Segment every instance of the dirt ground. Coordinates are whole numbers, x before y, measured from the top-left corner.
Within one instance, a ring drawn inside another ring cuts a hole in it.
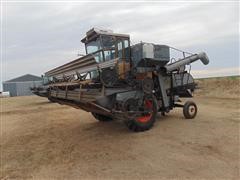
[[[98,122],[89,113],[66,106],[48,102],[46,99],[34,96],[26,97],[2,98],[1,109],[1,174],[0,179],[75,179],[188,179],[239,179],[239,164],[240,158],[239,143],[240,122],[239,113],[239,98],[227,98],[205,97],[200,94],[194,100],[197,102],[199,111],[197,117],[193,120],[184,120],[182,113],[182,109],[176,109],[172,111],[164,117],[159,116],[155,126],[149,131],[138,133],[130,132],[121,121],[105,122]]]

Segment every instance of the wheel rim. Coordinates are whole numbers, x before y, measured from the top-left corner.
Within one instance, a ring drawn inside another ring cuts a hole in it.
[[[188,111],[189,115],[193,116],[194,115],[196,111],[196,107],[192,105],[190,107],[189,105]]]
[[[153,101],[154,100],[146,99],[144,101],[144,110],[148,110],[150,112],[146,113],[145,113],[141,116],[136,118],[137,121],[141,123],[145,123],[151,120],[151,119],[153,112]]]

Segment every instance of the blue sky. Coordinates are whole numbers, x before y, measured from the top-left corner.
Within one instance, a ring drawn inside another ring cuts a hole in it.
[[[210,59],[210,63],[207,67],[198,62],[192,65],[192,74],[196,77],[222,76],[239,74],[239,45],[238,2],[213,2],[209,1],[201,2],[152,2],[148,3],[144,2],[132,3],[121,2],[83,3],[70,2],[66,3],[29,2],[21,3],[6,1],[2,3],[1,34],[2,32],[1,70],[0,81],[5,81],[18,76],[26,74],[40,75],[52,68],[53,68],[76,58],[78,53],[84,53],[84,48],[80,41],[85,35],[86,31],[93,27],[108,29],[112,29],[114,32],[130,34],[133,45],[141,41],[169,45],[181,49],[195,53],[205,51],[208,55]]]

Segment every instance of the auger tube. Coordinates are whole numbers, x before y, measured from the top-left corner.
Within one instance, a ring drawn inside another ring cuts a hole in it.
[[[204,65],[207,65],[209,63],[209,59],[205,52],[200,52],[202,53],[195,54],[179,60],[173,63],[169,64],[165,66],[166,71],[169,72],[176,70],[182,66],[192,63],[198,60],[201,60]]]

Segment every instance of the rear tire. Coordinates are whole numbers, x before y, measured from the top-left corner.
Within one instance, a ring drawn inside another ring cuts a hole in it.
[[[98,121],[105,122],[111,121],[114,119],[111,117],[107,116],[96,113],[92,113],[92,114],[96,120],[97,119]]]
[[[146,119],[146,116],[130,119],[125,120],[125,123],[129,130],[136,132],[140,132],[148,130],[152,128],[156,120],[157,112],[157,101],[155,97],[153,96],[147,96],[148,100],[151,100],[152,104],[152,106],[151,111],[152,109],[151,115],[149,119]]]
[[[195,117],[197,114],[197,105],[192,101],[188,101],[184,104],[183,109],[183,113],[185,118],[187,119],[191,119],[195,118]]]
[[[49,97],[48,96],[48,100],[53,103],[57,102],[53,99]]]

